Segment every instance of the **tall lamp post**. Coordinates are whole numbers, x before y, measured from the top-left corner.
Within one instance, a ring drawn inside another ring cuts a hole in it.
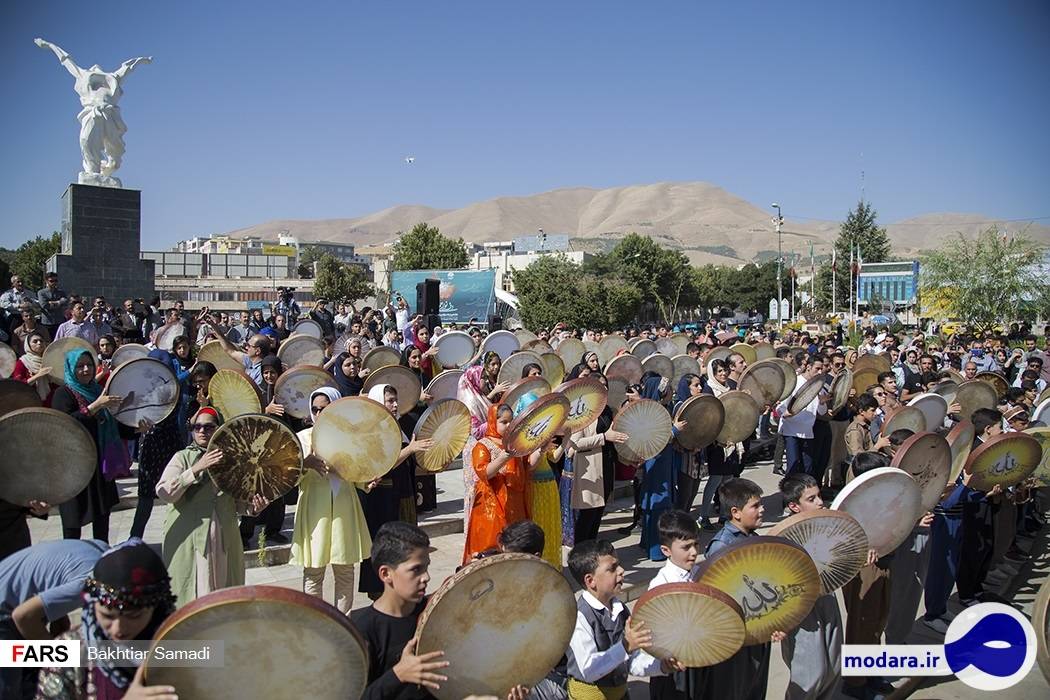
[[[783,222],[780,205],[775,202],[771,205],[777,212],[776,218],[771,219],[775,226],[778,238],[777,279],[777,309],[778,329],[782,329],[783,324],[782,301],[783,297],[782,288],[782,267],[783,263],[782,246],[782,236],[781,229]]]

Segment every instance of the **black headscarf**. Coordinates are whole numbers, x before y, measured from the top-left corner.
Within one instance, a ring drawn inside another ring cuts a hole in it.
[[[331,366],[331,371],[342,397],[359,396],[365,382],[359,377],[349,377],[342,371],[342,365],[350,355],[344,354]]]

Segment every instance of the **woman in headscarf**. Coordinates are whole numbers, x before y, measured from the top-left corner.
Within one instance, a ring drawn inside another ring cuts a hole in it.
[[[399,521],[416,524],[414,476],[416,467],[414,455],[431,447],[434,443],[431,439],[421,440],[407,437],[398,425],[401,433],[402,448],[394,467],[385,475],[374,483],[374,487],[363,495],[362,502],[370,535],[374,537],[379,528],[386,522]],[[384,406],[397,421],[399,415],[398,394],[394,385],[378,384],[370,389],[368,398]],[[383,592],[383,583],[369,564],[362,567],[359,590],[377,598]]]
[[[214,408],[202,408],[193,415],[191,427],[192,441],[189,446],[175,454],[163,471],[156,489],[157,497],[172,506],[167,516],[162,544],[163,555],[173,581],[173,588],[180,607],[211,591],[244,584],[244,553],[238,530],[237,514],[238,504],[230,494],[219,491],[206,472],[224,459],[221,450],[207,450],[210,439],[221,423],[220,415]],[[268,502],[256,493],[250,506],[242,508],[252,514],[260,512]]]
[[[410,370],[420,382],[421,390],[419,403],[412,407],[399,407],[399,415],[398,421],[403,432],[410,435],[414,433],[416,425],[427,407],[427,402],[431,401],[433,397],[424,390],[429,382],[422,369],[423,353],[418,347],[411,345],[406,345],[401,354],[400,364]],[[426,512],[434,510],[437,504],[436,475],[432,474],[414,474],[417,512]]]
[[[326,566],[332,565],[335,588],[335,606],[348,615],[353,603],[355,574],[354,567],[367,558],[371,545],[371,538],[358,491],[367,489],[368,485],[347,483],[320,458],[312,452],[312,426],[298,433],[304,456],[304,472],[299,484],[299,494],[294,521],[290,564],[303,567],[303,591],[322,598]],[[313,391],[310,397],[311,425],[326,407],[343,396],[330,386]]]
[[[513,416],[511,408],[503,403],[489,406],[485,434],[473,447],[470,463],[476,478],[476,485],[465,543],[463,564],[469,562],[477,553],[496,546],[498,533],[508,524],[529,518],[528,501],[529,476],[520,458],[510,456],[502,448],[503,435],[509,426]]]
[[[32,385],[43,403],[47,399],[51,391],[51,385],[48,378],[52,368],[42,366],[43,354],[48,344],[43,334],[39,332],[33,332],[27,335],[23,344],[24,352],[15,363],[11,379]]]
[[[704,488],[699,521],[702,530],[713,531],[717,529],[708,519],[713,516],[718,488],[722,483],[735,475],[735,463],[730,463],[726,457],[726,446],[714,442],[705,448],[704,455],[707,466],[708,478]],[[707,387],[702,392],[717,397],[731,390],[726,383],[728,379],[728,367],[724,361],[717,359],[709,362]]]
[[[243,515],[240,519],[239,530],[244,550],[249,550],[249,542],[254,535],[256,527],[260,524],[264,526],[265,540],[267,544],[286,544],[290,541],[282,532],[284,524],[286,500],[284,496],[271,502],[258,516]],[[261,367],[264,413],[269,416],[287,425],[290,429],[295,430],[292,417],[286,414],[284,406],[276,401],[276,383],[282,372],[282,361],[275,355],[268,355],[261,360]]]
[[[72,350],[66,354],[64,364],[65,384],[53,392],[51,408],[75,417],[88,431],[96,445],[97,467],[87,487],[72,500],[60,505],[64,538],[79,539],[82,526],[92,524],[93,538],[108,541],[110,512],[119,501],[115,480],[130,475],[131,459],[124,441],[135,437],[136,431],[119,423],[110,412],[118,408],[124,397],[107,395],[95,380],[95,364],[91,353],[85,350]],[[144,420],[139,427],[138,433],[145,433],[153,426]]]
[[[57,640],[76,640],[89,647],[98,647],[111,642],[150,641],[163,621],[176,609],[168,573],[161,558],[139,538],[133,538],[110,549],[96,562],[92,574],[83,584],[83,603],[79,627],[59,636]],[[89,660],[86,665],[56,668],[43,668],[38,676],[36,700],[114,700],[124,697],[166,699],[175,697],[175,688],[160,686],[144,687],[142,673],[144,667],[101,665]]]
[[[150,356],[167,364],[175,375],[180,387],[180,398],[176,413],[176,423],[179,433],[179,443],[184,446],[189,440],[190,436],[186,430],[190,414],[190,406],[196,395],[190,384],[189,378],[195,362],[192,357],[192,345],[187,335],[180,335],[173,340],[171,352],[159,349],[150,352]]]
[[[523,367],[521,377],[523,379],[543,376],[543,368],[539,365],[535,363],[528,363]]]
[[[698,452],[682,450],[679,448],[681,458],[679,480],[676,498],[676,508],[688,513],[696,496],[701,476],[699,454]],[[684,402],[693,397],[699,395],[704,391],[699,375],[688,373],[679,379],[675,394],[672,415],[676,414]]]
[[[96,373],[96,381],[101,385],[105,385],[112,370],[112,357],[117,347],[113,334],[104,334],[98,338],[98,353]]]
[[[423,321],[419,320],[413,325],[413,338],[412,345],[420,350],[422,354],[421,365],[421,370],[426,381],[422,382],[424,385],[435,376],[437,369],[432,361],[438,350],[436,346],[432,347],[430,341],[430,331]]]
[[[658,528],[658,521],[661,514],[675,507],[675,494],[681,454],[673,445],[673,438],[688,424],[684,421],[673,421],[672,438],[658,455],[646,461],[642,466],[641,493],[641,515],[642,531],[639,545],[651,561],[663,561],[667,557],[661,552]],[[658,375],[646,378],[643,387],[642,398],[660,402],[670,413],[670,406],[666,406],[670,397],[667,379]]]
[[[342,357],[330,370],[336,382],[342,397],[358,396],[363,388],[364,380],[358,376],[361,369],[361,359],[348,354]]]

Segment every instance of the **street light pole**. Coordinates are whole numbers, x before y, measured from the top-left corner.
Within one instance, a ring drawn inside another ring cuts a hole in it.
[[[778,241],[777,276],[777,310],[778,328],[782,328],[783,324],[782,301],[783,297],[782,282],[782,269],[783,263],[781,226],[783,222],[780,205],[774,202],[771,206],[777,211],[777,216],[771,221],[775,224]]]

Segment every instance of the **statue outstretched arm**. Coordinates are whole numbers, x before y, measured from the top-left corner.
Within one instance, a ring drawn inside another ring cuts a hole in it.
[[[152,57],[138,57],[136,58],[127,60],[115,71],[115,75],[119,78],[124,78],[129,74],[141,63],[148,64],[152,62]]]
[[[69,54],[60,47],[41,38],[35,38],[34,43],[39,47],[51,50],[55,55],[63,66],[72,74],[74,78],[80,78],[83,69],[77,66]]]

